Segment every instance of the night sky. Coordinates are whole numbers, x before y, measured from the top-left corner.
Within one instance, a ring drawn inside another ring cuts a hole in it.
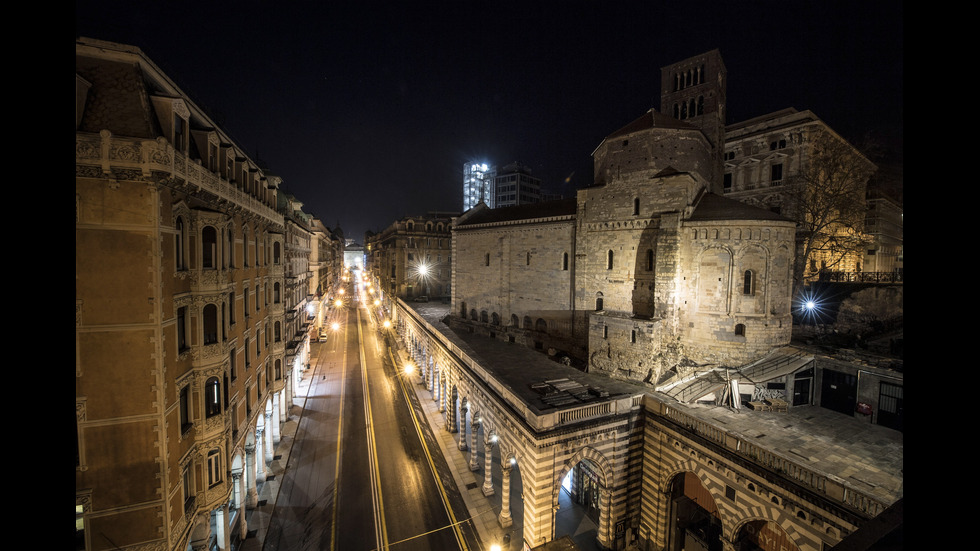
[[[659,104],[660,68],[718,47],[728,70],[728,123],[737,122],[785,108],[809,109],[854,143],[870,132],[895,155],[901,155],[903,120],[903,3],[896,0],[665,1],[621,2],[614,1],[432,2],[183,1],[151,2],[79,0],[76,5],[76,35],[138,46],[257,161],[284,180],[284,189],[305,204],[302,208],[361,244],[365,231],[380,231],[402,216],[461,209],[463,161],[482,159],[501,166],[516,160],[528,165],[546,188],[569,196],[592,183],[592,153],[605,137]]]

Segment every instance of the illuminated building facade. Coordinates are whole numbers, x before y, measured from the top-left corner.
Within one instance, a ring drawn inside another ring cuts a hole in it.
[[[280,178],[267,173],[138,48],[81,38],[76,43],[76,459],[76,544],[86,549],[142,549],[183,550],[217,543],[223,550],[247,534],[246,508],[256,506],[259,486],[265,479],[291,393],[291,371],[286,359],[287,227],[278,207]]]
[[[468,162],[463,164],[463,211],[469,210],[481,202],[494,209],[496,199],[493,185],[496,171],[494,167],[484,162]]]
[[[424,296],[429,300],[444,300],[451,295],[451,231],[453,213],[432,212],[422,216],[413,216],[400,219],[378,234],[368,235],[366,247],[367,269],[387,297],[414,300]]]

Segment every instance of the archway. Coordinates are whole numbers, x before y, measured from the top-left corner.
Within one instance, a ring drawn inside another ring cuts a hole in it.
[[[738,551],[798,551],[798,546],[792,541],[787,533],[775,522],[762,519],[746,522],[737,532],[735,538],[736,543],[734,549]]]
[[[602,511],[600,501],[601,473],[596,465],[588,459],[582,459],[576,463],[565,473],[560,482],[558,509],[555,519],[555,538],[567,535],[572,538],[579,549],[594,549],[599,535],[600,517]]]
[[[688,471],[675,476],[670,485],[670,507],[667,550],[672,551],[723,551],[721,538],[722,528],[718,509],[713,497],[695,473]]]

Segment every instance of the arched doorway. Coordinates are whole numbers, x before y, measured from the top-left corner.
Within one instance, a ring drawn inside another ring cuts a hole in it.
[[[722,528],[717,506],[712,496],[693,472],[687,471],[674,477],[671,485],[670,514],[667,518],[671,520],[668,529],[668,551],[723,551],[721,539]]]
[[[798,551],[798,547],[780,526],[774,522],[761,519],[747,522],[738,530],[735,539],[736,544],[734,548],[737,551]]]
[[[572,538],[579,550],[599,549],[598,544],[600,520],[602,515],[601,500],[602,476],[599,467],[590,460],[584,458],[571,466],[560,482],[558,505],[559,508],[555,518],[555,539],[566,535]]]

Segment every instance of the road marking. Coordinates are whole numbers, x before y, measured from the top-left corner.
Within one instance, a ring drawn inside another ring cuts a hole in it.
[[[395,370],[395,376],[400,381],[402,390],[412,417],[413,423],[419,436],[421,444],[425,453],[434,480],[439,490],[444,507],[448,515],[461,551],[467,551],[468,547],[461,531],[460,526],[465,521],[457,521],[457,520],[448,502],[448,496],[435,467],[433,459],[427,444],[418,418],[410,400],[404,379],[398,376],[398,364],[391,350],[389,348],[389,355]]]
[[[368,440],[369,465],[371,472],[372,498],[374,502],[374,510],[376,521],[376,536],[378,549],[388,549],[388,540],[384,517],[384,510],[380,479],[380,470],[377,461],[377,453],[370,399],[369,383],[367,377],[367,367],[362,338],[360,312],[358,308],[356,312],[358,336],[358,346],[360,358],[365,408],[367,436]]]
[[[341,452],[343,415],[344,399],[344,386],[346,378],[347,364],[347,360],[346,356],[347,350],[344,345],[343,354],[342,370],[339,387],[339,396],[340,402],[339,407],[337,441],[337,456],[335,470],[333,512],[333,517],[331,525],[331,535],[330,548],[335,550],[338,520],[340,478],[342,453]],[[346,338],[346,324],[345,322],[344,335]],[[334,337],[339,339],[339,335],[335,332]]]

